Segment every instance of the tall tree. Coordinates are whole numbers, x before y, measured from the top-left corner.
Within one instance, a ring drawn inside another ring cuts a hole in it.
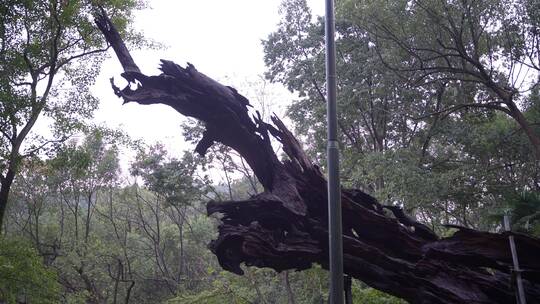
[[[426,102],[437,99],[436,87],[420,90],[415,89],[382,65],[368,38],[363,31],[346,22],[339,21],[335,26],[338,33],[337,46],[338,54],[337,63],[338,73],[339,125],[343,150],[342,154],[346,169],[343,175],[347,182],[373,192],[382,189],[384,184],[383,178],[371,183],[365,179],[352,181],[351,177],[359,168],[363,159],[374,153],[383,153],[388,150],[409,147],[423,130],[436,123],[421,124],[410,119]],[[288,115],[294,120],[297,132],[307,137],[308,150],[320,163],[325,164],[321,152],[325,150],[324,135],[326,130],[325,115],[324,37],[322,19],[313,21],[305,0],[283,1],[282,10],[283,18],[276,31],[263,42],[265,50],[265,60],[269,70],[266,75],[270,80],[284,83],[292,91],[297,92],[299,96],[288,109]]]
[[[398,73],[412,79],[415,85],[424,85],[439,81],[451,82],[461,88],[461,97],[453,104],[446,104],[439,110],[433,113],[451,113],[467,108],[480,108],[500,111],[513,119],[528,137],[537,160],[540,160],[540,135],[534,127],[535,122],[528,119],[523,115],[523,100],[531,89],[537,85],[538,65],[538,18],[536,1],[449,1],[427,0],[404,1],[399,0],[390,2],[367,1],[342,1],[339,10],[343,18],[354,24],[366,33],[376,49],[380,51],[381,58],[386,65]],[[399,60],[388,61],[383,50],[387,48],[395,49]]]
[[[65,140],[86,119],[91,117],[98,104],[96,99],[90,94],[89,89],[99,71],[99,67],[109,46],[92,24],[91,14],[97,9],[102,9],[110,13],[115,23],[123,33],[127,33],[132,11],[142,6],[141,1],[100,1],[99,5],[94,1],[58,1],[30,0],[26,1],[11,0],[0,3],[0,135],[0,231],[8,202],[10,190],[23,158],[29,155],[37,153],[52,143]],[[53,136],[45,138],[32,131],[40,116],[47,116],[53,119],[54,125]],[[138,39],[137,34],[126,35],[129,40]]]
[[[142,151],[137,155],[136,160],[131,167],[132,174],[142,178],[146,187],[155,194],[156,207],[151,210],[156,214],[162,209],[176,226],[178,233],[178,239],[179,243],[178,247],[176,272],[170,271],[163,260],[163,254],[156,255],[156,261],[164,266],[160,269],[164,272],[164,277],[168,277],[175,282],[180,282],[186,274],[185,249],[185,227],[189,225],[187,221],[188,213],[188,208],[200,200],[204,185],[198,180],[193,178],[195,174],[194,173],[197,168],[197,163],[193,159],[193,155],[189,153],[184,154],[184,157],[180,160],[173,158],[167,160],[165,151],[162,146],[158,145],[149,148],[149,152]],[[155,236],[151,238],[157,243],[157,248],[156,252],[160,252],[159,245],[159,236]],[[158,228],[153,231],[159,232],[159,222],[156,218]]]

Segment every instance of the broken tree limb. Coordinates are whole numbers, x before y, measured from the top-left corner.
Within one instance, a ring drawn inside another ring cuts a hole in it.
[[[196,149],[202,156],[214,142],[219,142],[232,148],[244,157],[265,190],[244,201],[212,202],[207,203],[208,214],[222,213],[218,237],[209,246],[223,268],[242,275],[241,265],[272,268],[278,271],[309,268],[315,263],[328,267],[328,231],[326,179],[319,169],[304,152],[301,145],[278,117],[272,116],[272,124],[264,122],[258,115],[251,118],[248,111],[249,101],[230,87],[221,84],[201,73],[192,64],[182,67],[170,61],[162,60],[160,76],[146,76],[140,72],[121,39],[116,36],[114,26],[102,11],[95,21],[115,51],[125,71],[122,75],[130,84],[122,90],[113,85],[114,92],[126,102],[136,102],[140,104],[166,104],[183,115],[195,118],[204,123],[206,129]],[[453,236],[440,239],[426,226],[405,215],[402,210],[386,206],[393,214],[387,214],[377,200],[360,190],[342,189],[344,268],[347,274],[375,288],[415,303],[513,303],[515,296],[510,284],[512,259],[507,240],[507,234],[496,234],[459,227]],[[523,277],[528,303],[540,303],[540,240],[522,234],[514,234],[520,262],[524,270]],[[270,143],[270,135],[281,142],[287,158],[280,161]]]

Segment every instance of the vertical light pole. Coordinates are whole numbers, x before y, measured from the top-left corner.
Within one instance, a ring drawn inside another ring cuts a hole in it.
[[[509,236],[509,242],[513,263],[513,275],[515,275],[518,292],[517,295],[517,303],[522,304],[526,304],[526,301],[521,274],[521,270],[519,266],[518,257],[516,248],[515,243],[514,236],[510,232]],[[508,213],[504,215],[504,227],[506,231],[511,232],[510,222]]]
[[[325,31],[326,53],[326,73],[327,95],[327,112],[328,134],[327,152],[328,174],[328,199],[329,221],[329,242],[330,290],[330,304],[344,304],[343,292],[344,288],[343,275],[343,256],[342,233],[341,196],[339,174],[339,150],[337,138],[337,115],[336,90],[335,38],[334,0],[326,0],[326,14]]]

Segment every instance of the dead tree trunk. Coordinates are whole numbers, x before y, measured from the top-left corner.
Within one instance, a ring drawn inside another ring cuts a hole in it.
[[[120,89],[112,84],[115,93],[127,102],[136,102],[140,104],[166,104],[182,114],[202,121],[207,128],[195,150],[203,155],[214,142],[220,142],[232,148],[245,158],[264,188],[264,192],[258,194],[245,201],[211,202],[207,204],[208,214],[222,213],[218,238],[209,245],[224,269],[242,275],[241,262],[248,266],[269,267],[278,271],[309,268],[315,263],[328,267],[327,189],[325,177],[304,153],[299,142],[277,117],[272,117],[272,124],[264,122],[258,115],[250,116],[248,111],[249,101],[232,88],[222,85],[196,70],[190,63],[184,68],[170,61],[162,60],[160,76],[147,76],[141,73],[110,21],[103,13],[96,17],[96,23],[114,49],[125,71],[122,76],[137,88]],[[458,227],[458,231],[451,237],[440,239],[428,227],[409,218],[399,209],[390,208],[391,215],[372,197],[358,190],[342,189],[344,256],[344,268],[346,273],[375,288],[415,303],[513,303],[515,298],[511,282],[511,270],[512,262],[506,234],[495,234]],[[540,303],[540,240],[519,234],[515,235],[527,296],[528,303]],[[288,158],[282,161],[276,156],[270,142],[270,135],[280,141]]]

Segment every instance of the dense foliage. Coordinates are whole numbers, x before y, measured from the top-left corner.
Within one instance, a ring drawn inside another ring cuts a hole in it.
[[[51,149],[56,144],[65,140],[82,128],[98,106],[98,101],[89,90],[99,72],[100,66],[109,47],[94,25],[92,14],[97,10],[109,11],[115,22],[129,41],[143,43],[139,36],[130,31],[130,21],[133,10],[142,7],[142,2],[130,0],[122,1],[53,1],[31,0],[9,0],[0,2],[0,176],[0,231],[8,203],[11,186],[24,158]],[[38,120],[44,120],[44,116],[50,118],[50,134],[32,132]]]
[[[534,137],[539,135],[538,73],[533,58],[527,58],[538,49],[530,49],[536,38],[535,23],[531,7],[535,2],[515,1],[511,11],[506,2],[480,1],[337,1],[337,55],[342,164],[342,177],[345,185],[363,189],[377,196],[383,203],[401,205],[419,219],[441,230],[441,224],[454,224],[486,230],[498,228],[500,216],[494,221],[490,214],[503,214],[504,210],[512,208],[523,192],[537,192],[540,186]],[[324,164],[325,131],[324,40],[323,19],[313,19],[304,0],[286,1],[282,8],[284,17],[277,30],[264,42],[269,79],[283,83],[300,95],[289,108],[289,116],[293,119],[298,134],[305,137],[310,154]],[[528,12],[520,23],[513,22],[516,11]],[[522,40],[521,53],[507,39]],[[511,91],[511,101],[506,99],[498,88]],[[520,123],[516,118],[520,112],[525,119]],[[513,102],[516,113],[509,113]],[[501,23],[501,29],[489,26]],[[480,70],[490,72],[482,76]],[[527,123],[529,131],[521,123]]]
[[[38,303],[57,303],[59,296],[60,285],[57,281],[57,277],[56,272],[44,265],[42,258],[30,243],[16,239],[0,239],[0,240],[0,283],[0,299],[4,300],[9,303],[21,302]]]
[[[207,217],[204,202],[239,199],[257,193],[261,188],[243,159],[225,146],[213,145],[204,159],[189,152],[174,158],[159,144],[148,145],[129,140],[122,132],[88,126],[88,120],[99,103],[89,92],[107,47],[93,25],[91,15],[97,4],[109,11],[119,29],[135,43],[143,41],[128,30],[132,10],[143,6],[137,1],[6,1],[0,4],[1,23],[0,32],[0,180],[5,201],[0,200],[0,303],[284,303],[327,303],[327,271],[317,267],[303,272],[275,272],[269,269],[247,268],[244,277],[222,271],[206,244],[215,236],[217,219]],[[539,160],[540,91],[538,87],[539,18],[537,1],[371,1],[337,1],[337,33],[342,177],[344,185],[361,189],[377,197],[384,204],[402,206],[410,214],[442,235],[450,233],[446,223],[489,231],[499,231],[502,216],[509,212],[515,230],[540,236],[540,175]],[[288,108],[288,117],[311,157],[325,167],[325,143],[324,20],[312,16],[305,0],[284,0],[281,7],[282,21],[263,43],[268,80],[281,83],[298,96]],[[353,281],[353,303],[400,303],[404,302]],[[51,118],[53,130],[48,138],[30,132],[41,114]],[[196,142],[203,129],[191,121],[184,126],[186,141]],[[137,151],[135,157],[123,171],[120,160],[126,149]],[[75,132],[84,136],[68,140]],[[263,106],[261,113],[273,112]]]

